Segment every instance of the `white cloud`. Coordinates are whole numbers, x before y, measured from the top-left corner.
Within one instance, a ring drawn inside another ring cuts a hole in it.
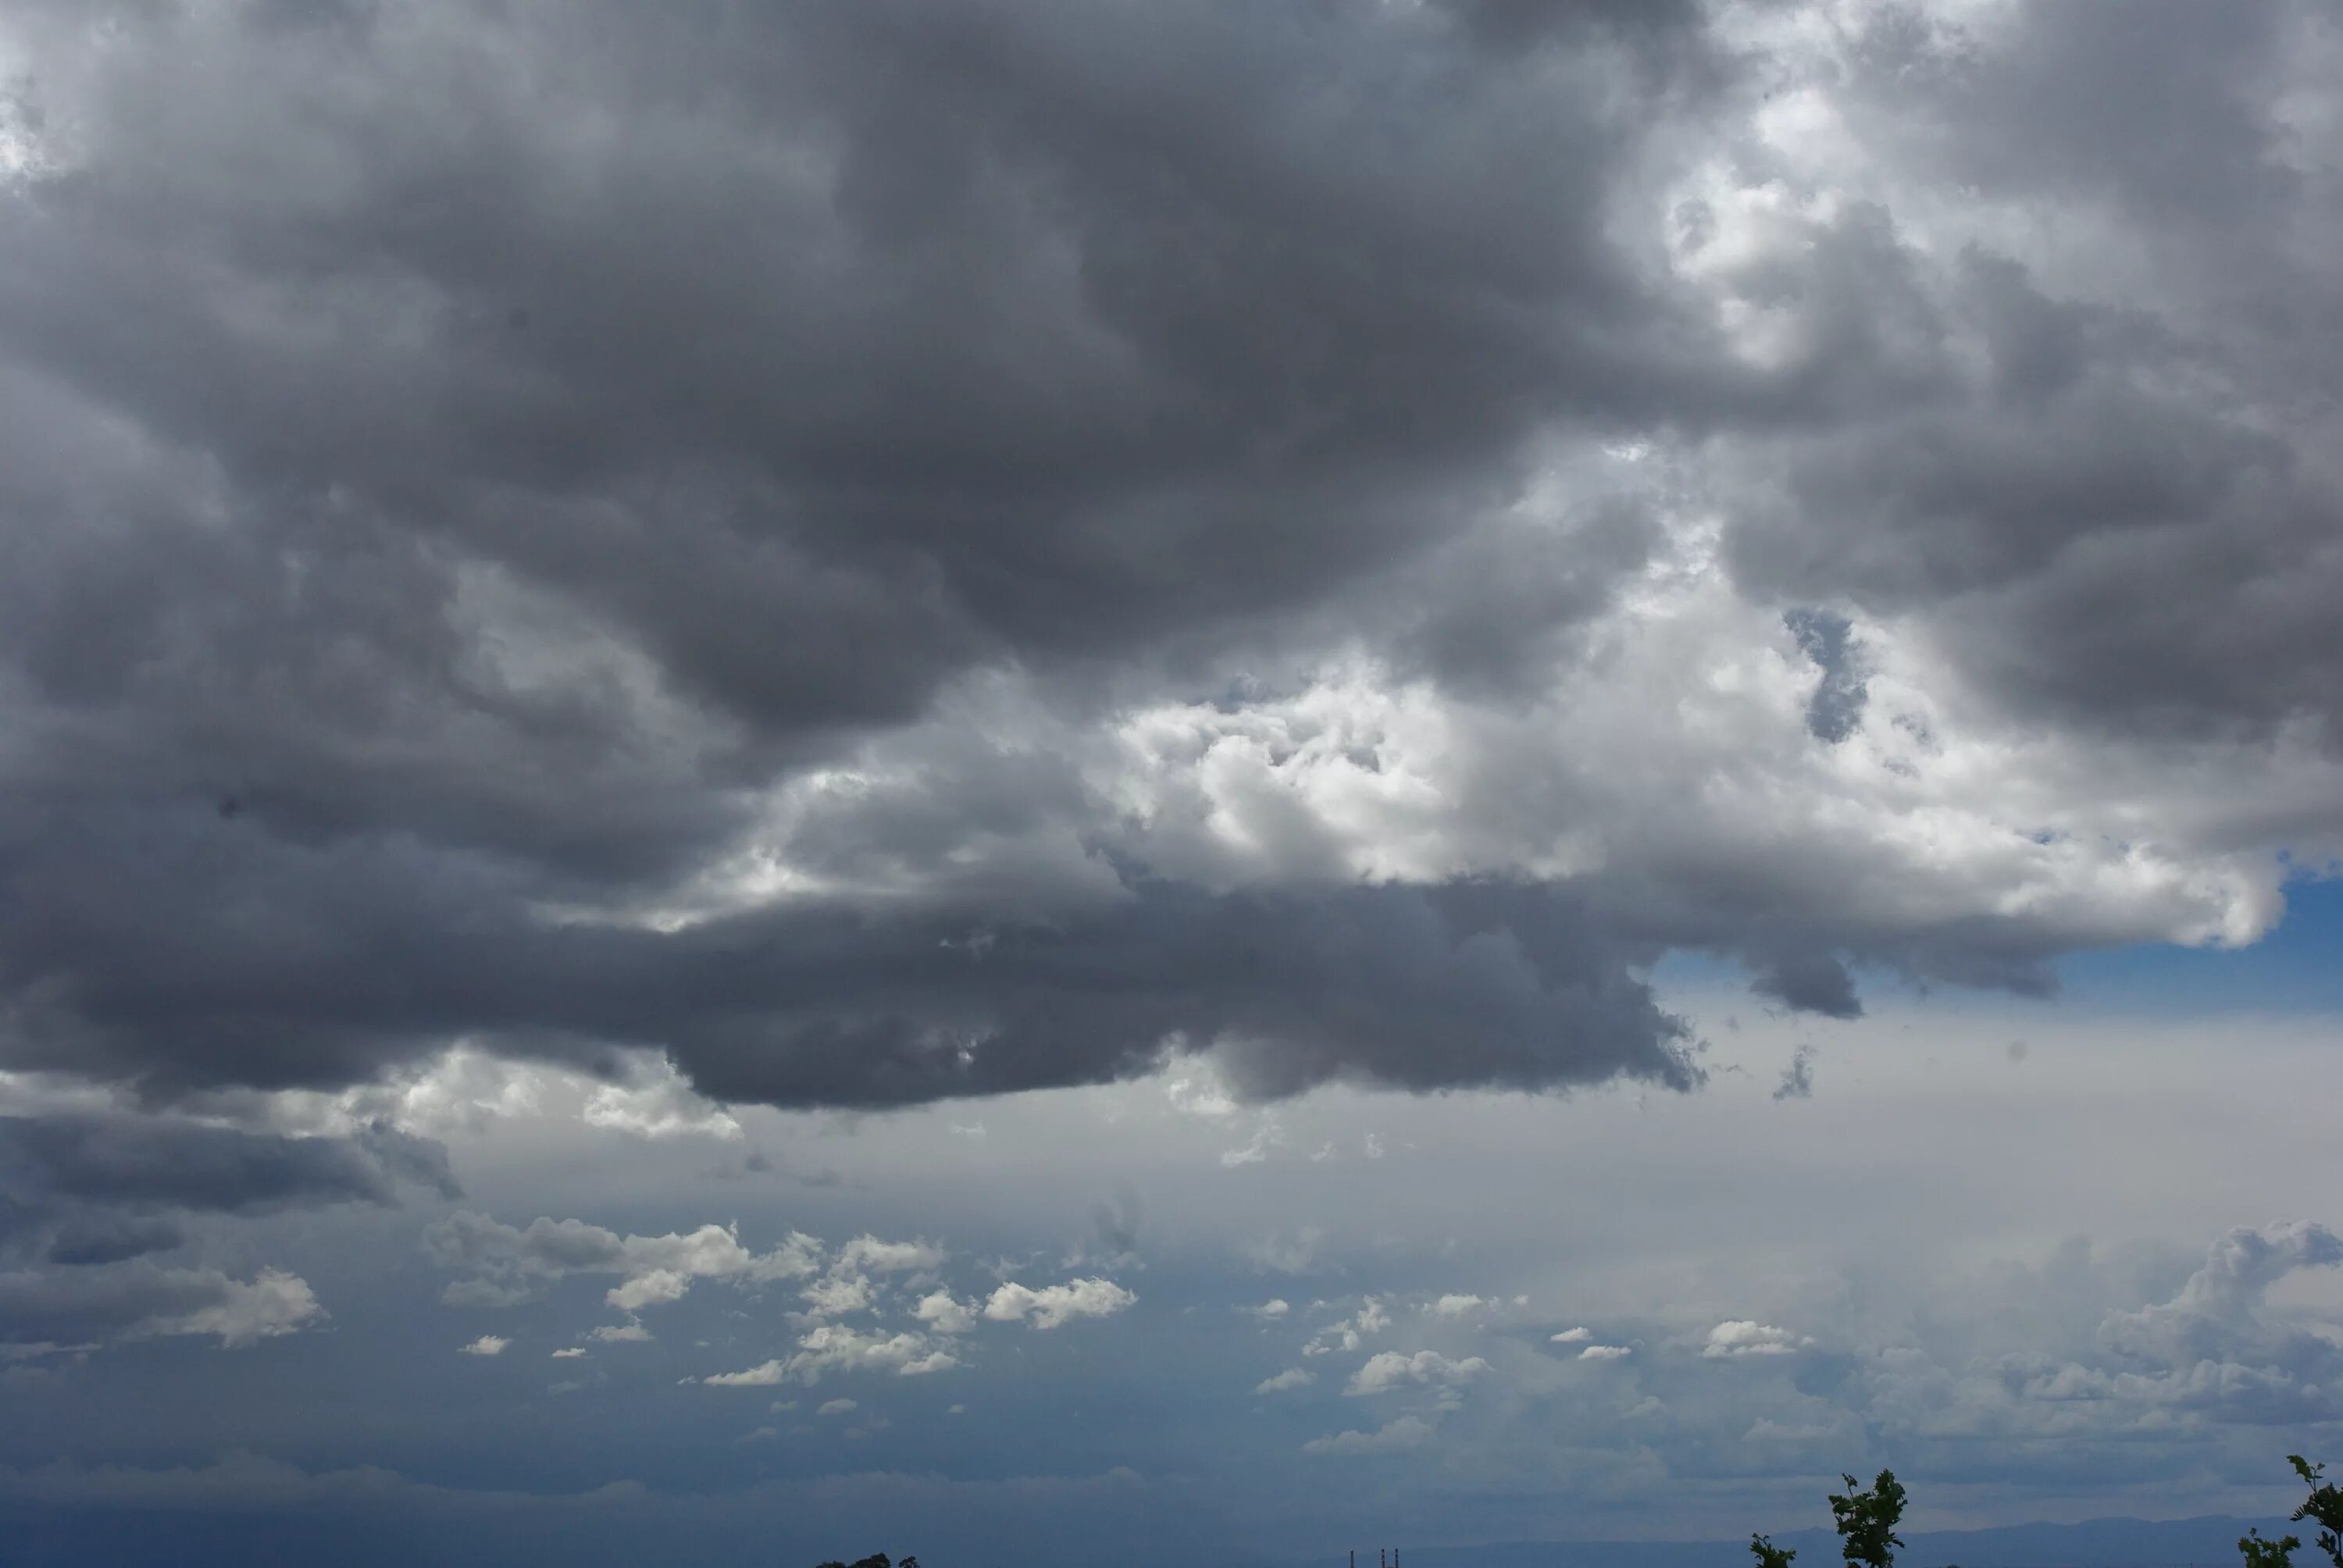
[[[1465,1317],[1491,1304],[1478,1294],[1450,1293],[1440,1296],[1424,1309],[1436,1316],[1452,1319]]]
[[[741,1372],[709,1375],[700,1381],[710,1386],[769,1386],[790,1381],[810,1384],[833,1372],[883,1372],[901,1375],[921,1375],[945,1371],[959,1364],[956,1357],[922,1334],[863,1332],[841,1324],[819,1324],[799,1338],[797,1351],[786,1358],[775,1358]]]
[[[1235,1114],[1240,1107],[1208,1065],[1192,1059],[1183,1062],[1166,1075],[1163,1091],[1174,1110],[1184,1114],[1211,1119],[1222,1119]]]
[[[1262,1321],[1272,1321],[1284,1318],[1291,1312],[1290,1303],[1281,1298],[1274,1298],[1256,1306],[1242,1307],[1240,1311]]]
[[[823,1402],[816,1411],[817,1416],[829,1417],[850,1413],[859,1409],[858,1402],[848,1398],[838,1398]]]
[[[857,1271],[876,1274],[939,1269],[950,1256],[940,1246],[923,1241],[888,1242],[866,1233],[845,1243],[840,1250],[833,1267],[841,1271]]]
[[[1701,1353],[1706,1359],[1789,1354],[1812,1341],[1797,1338],[1785,1330],[1747,1320],[1735,1320],[1719,1323],[1710,1331]]]
[[[553,1351],[550,1354],[551,1359],[578,1359],[586,1357],[588,1353],[582,1347],[570,1347]]]
[[[654,1140],[695,1136],[734,1141],[743,1135],[735,1117],[693,1091],[686,1079],[664,1055],[638,1057],[626,1082],[599,1084],[587,1097],[579,1115],[587,1125]]]
[[[1324,1456],[1370,1455],[1407,1452],[1425,1446],[1434,1435],[1434,1427],[1418,1416],[1407,1415],[1399,1417],[1373,1432],[1352,1430],[1304,1442],[1302,1452]]]
[[[1582,1349],[1577,1358],[1581,1362],[1604,1362],[1624,1359],[1633,1354],[1631,1347],[1603,1344],[1592,1344]]]
[[[460,1347],[459,1353],[479,1356],[491,1357],[500,1355],[508,1346],[511,1342],[505,1337],[484,1334],[474,1341]]]
[[[869,1310],[873,1303],[873,1292],[869,1280],[860,1275],[844,1275],[833,1272],[807,1285],[801,1292],[809,1315],[823,1317],[840,1316]]]
[[[1027,1321],[1036,1330],[1052,1330],[1077,1317],[1106,1317],[1125,1310],[1136,1302],[1135,1293],[1103,1278],[1088,1278],[1037,1290],[1011,1282],[998,1287],[987,1302],[983,1316],[996,1322]]]
[[[610,1306],[629,1312],[680,1300],[699,1280],[769,1281],[804,1277],[817,1269],[823,1246],[817,1239],[792,1231],[775,1249],[762,1254],[749,1251],[731,1228],[709,1223],[689,1232],[623,1236],[584,1221],[540,1217],[525,1227],[513,1227],[475,1211],[459,1211],[426,1228],[425,1249],[443,1267],[474,1269],[475,1277],[453,1282],[443,1296],[453,1304],[507,1305],[528,1298],[528,1282],[582,1274],[612,1274],[621,1278],[605,1295]]]
[[[1358,1312],[1322,1330],[1302,1349],[1305,1355],[1355,1352],[1361,1348],[1365,1339],[1389,1327],[1391,1321],[1387,1311],[1377,1297],[1365,1297]]]
[[[633,1312],[653,1305],[667,1304],[682,1299],[690,1287],[691,1277],[679,1270],[655,1269],[636,1276],[608,1291],[605,1299],[608,1305],[618,1310]]]
[[[1413,1384],[1447,1388],[1467,1382],[1491,1369],[1487,1361],[1476,1356],[1455,1361],[1433,1351],[1423,1350],[1411,1355],[1397,1352],[1383,1352],[1370,1358],[1353,1375],[1343,1392],[1350,1396],[1364,1396],[1392,1392]]]
[[[1257,1394],[1263,1394],[1284,1392],[1308,1385],[1315,1382],[1315,1374],[1305,1369],[1297,1367],[1285,1370],[1258,1383],[1252,1392]]]
[[[588,1337],[595,1342],[606,1343],[649,1342],[653,1337],[649,1330],[639,1322],[630,1322],[625,1324],[598,1326],[588,1332]]]
[[[1594,1337],[1590,1329],[1579,1325],[1551,1335],[1551,1342],[1564,1344],[1585,1342]]]
[[[940,1289],[919,1300],[914,1313],[915,1319],[928,1326],[930,1332],[949,1335],[967,1333],[976,1322],[976,1309],[970,1304],[958,1300],[948,1291]]]

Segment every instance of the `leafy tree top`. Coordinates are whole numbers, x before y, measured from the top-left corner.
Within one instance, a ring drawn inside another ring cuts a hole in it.
[[[1894,1532],[1904,1510],[1907,1493],[1890,1471],[1882,1469],[1869,1489],[1862,1489],[1854,1474],[1842,1474],[1846,1493],[1829,1496],[1835,1527],[1842,1540],[1842,1554],[1845,1563],[1873,1568],[1892,1568],[1895,1550],[1904,1544]]]
[[[2288,1455],[2288,1462],[2304,1483],[2312,1488],[2309,1497],[2289,1515],[2292,1522],[2311,1521],[2322,1527],[2317,1538],[2318,1546],[2326,1553],[2338,1568],[2343,1568],[2343,1488],[2323,1480],[2324,1464],[2312,1464],[2300,1455]]]

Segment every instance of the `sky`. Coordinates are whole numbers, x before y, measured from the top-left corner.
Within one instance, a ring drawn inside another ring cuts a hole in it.
[[[0,1520],[51,1558],[270,1560],[802,1562],[883,1551],[954,1563],[1328,1560],[1355,1545],[1719,1537],[1815,1525],[1839,1473],[1895,1467],[1924,1529],[2283,1510],[2288,1452],[2343,1454],[2343,22],[2315,0],[0,0]]]

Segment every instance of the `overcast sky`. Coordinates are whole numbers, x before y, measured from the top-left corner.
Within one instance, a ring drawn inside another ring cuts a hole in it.
[[[2318,0],[0,0],[0,1510],[92,1535],[126,1516],[285,1521],[428,1560],[563,1524],[576,1561],[920,1553],[930,1564],[1327,1554],[1354,1544],[1737,1533],[1813,1523],[1838,1472],[1895,1464],[1927,1526],[2266,1508],[2289,1448],[2343,1455],[2343,22]]]

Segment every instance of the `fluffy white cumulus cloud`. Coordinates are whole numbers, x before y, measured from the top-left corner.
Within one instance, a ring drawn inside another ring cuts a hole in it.
[[[493,1357],[500,1355],[509,1347],[510,1340],[500,1336],[484,1334],[459,1348],[459,1353],[482,1357]]]
[[[609,1305],[628,1313],[681,1300],[699,1279],[759,1282],[801,1278],[819,1268],[822,1243],[803,1232],[791,1232],[778,1246],[759,1254],[744,1246],[731,1229],[710,1223],[689,1232],[625,1236],[579,1221],[540,1218],[517,1228],[472,1211],[459,1211],[428,1226],[424,1234],[425,1251],[444,1268],[471,1270],[471,1277],[450,1285],[449,1300],[475,1305],[509,1304],[527,1298],[532,1281],[589,1273],[623,1276],[605,1295]]]
[[[1552,1342],[1564,1344],[1581,1343],[1590,1341],[1593,1337],[1592,1330],[1583,1326],[1576,1326],[1555,1333],[1550,1336]]]
[[[985,1304],[983,1317],[995,1322],[1025,1322],[1035,1330],[1053,1330],[1074,1319],[1111,1316],[1127,1309],[1138,1301],[1135,1292],[1102,1278],[1091,1277],[1035,1290],[1017,1282],[1004,1282],[992,1292]]]
[[[1463,1384],[1490,1371],[1490,1362],[1478,1356],[1454,1360],[1429,1349],[1407,1354],[1397,1352],[1377,1352],[1353,1373],[1343,1392],[1350,1396],[1362,1396],[1389,1392],[1416,1384],[1444,1388]]]
[[[1286,1392],[1310,1385],[1315,1382],[1315,1374],[1306,1369],[1296,1367],[1284,1370],[1259,1382],[1252,1391],[1258,1395]]]
[[[1627,1346],[1599,1344],[1586,1345],[1580,1351],[1576,1359],[1582,1362],[1605,1362],[1625,1359],[1633,1353],[1632,1348]]]
[[[700,1380],[709,1386],[769,1386],[791,1381],[810,1384],[819,1382],[826,1374],[875,1372],[911,1377],[945,1371],[960,1364],[955,1355],[918,1332],[862,1332],[845,1325],[820,1324],[801,1336],[792,1355],[769,1360],[742,1372],[709,1375]]]
[[[914,1317],[934,1332],[949,1335],[963,1334],[973,1329],[977,1317],[976,1307],[955,1297],[948,1290],[939,1290],[920,1298],[914,1310]]]
[[[1700,1353],[1704,1358],[1719,1359],[1743,1356],[1788,1355],[1811,1341],[1799,1338],[1785,1329],[1748,1320],[1735,1320],[1720,1322],[1709,1331]]]
[[[695,1092],[668,1057],[635,1061],[631,1076],[626,1081],[598,1084],[588,1093],[580,1111],[580,1119],[589,1126],[621,1131],[651,1140],[700,1137],[737,1141],[742,1135],[739,1121]]]

